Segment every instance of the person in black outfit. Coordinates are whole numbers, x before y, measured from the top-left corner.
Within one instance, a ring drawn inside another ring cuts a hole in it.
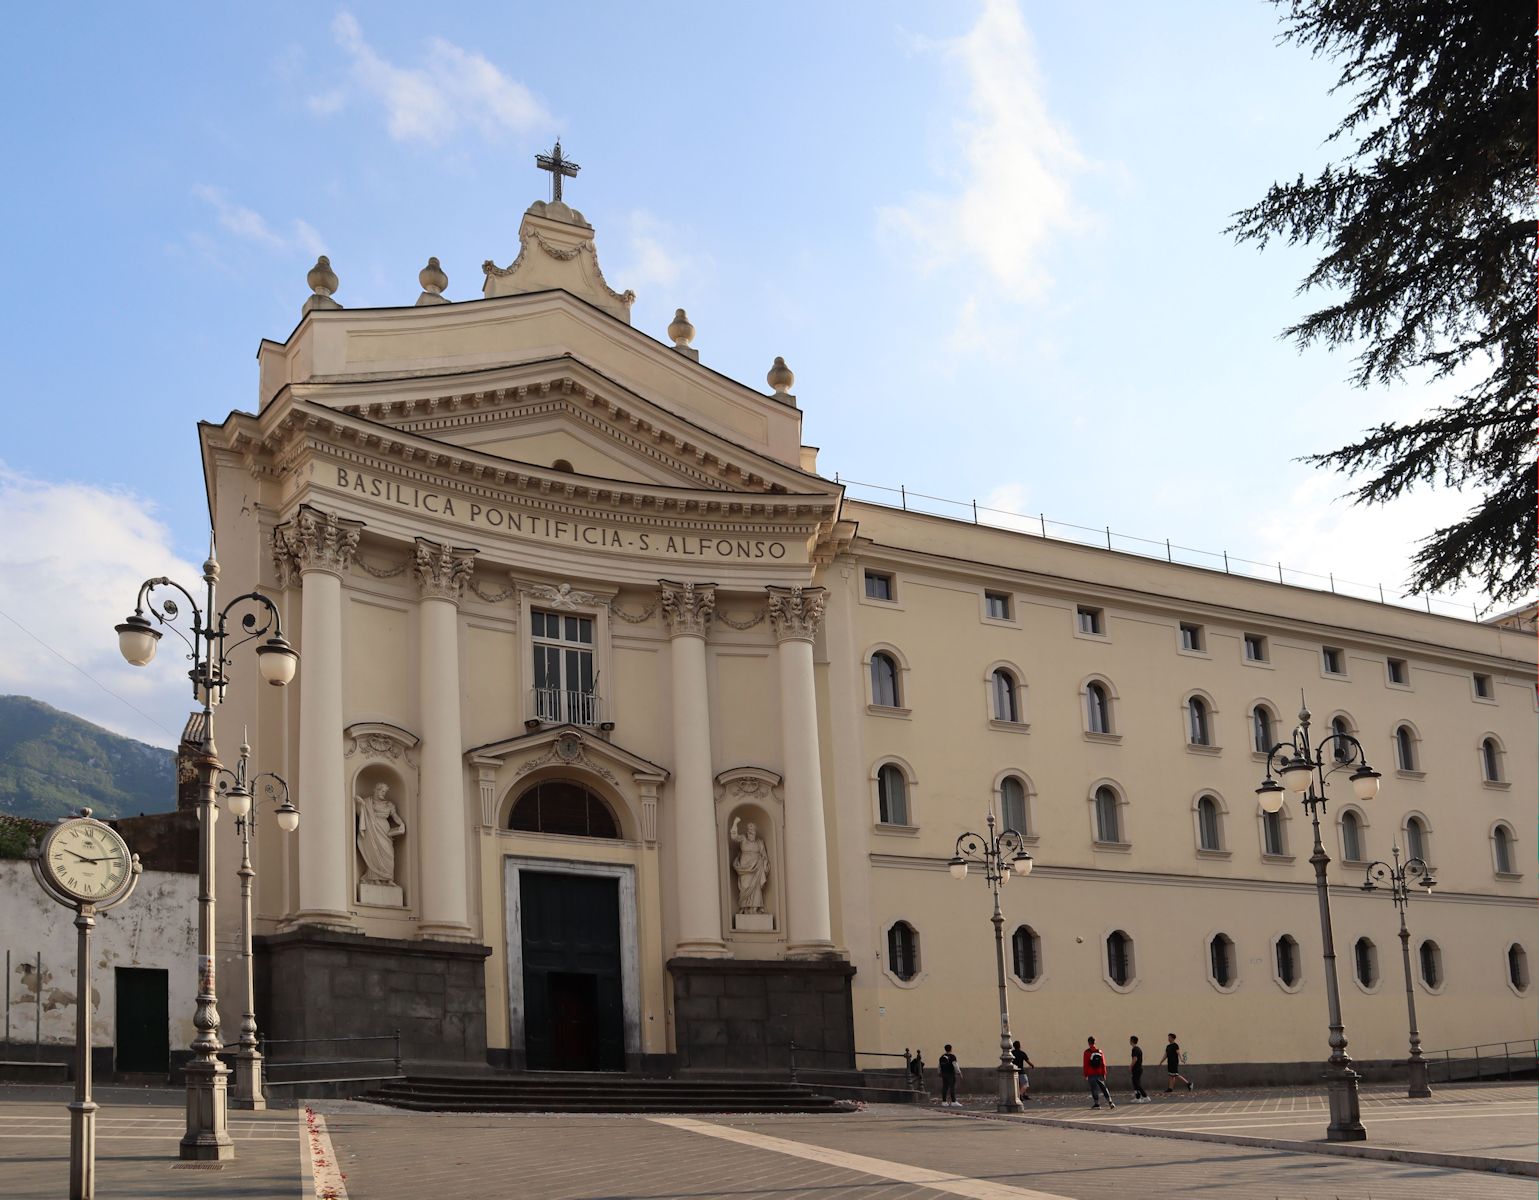
[[[1130,1071],[1134,1103],[1147,1102],[1150,1098],[1142,1085],[1143,1063],[1144,1055],[1136,1034],[1130,1037],[1131,1057],[1131,1064]]]
[[[1021,1046],[1020,1040],[1016,1040],[1012,1044],[1011,1054],[1017,1077],[1019,1100],[1024,1101],[1031,1101],[1029,1077],[1027,1073],[1027,1068],[1034,1068],[1034,1064]]]
[[[942,1088],[942,1106],[961,1106],[956,1097],[956,1088],[960,1073],[957,1058],[953,1052],[951,1044],[945,1044],[943,1053],[938,1062]]]
[[[1169,1033],[1165,1052],[1167,1076],[1167,1092],[1173,1091],[1177,1080],[1185,1084],[1187,1090],[1193,1090],[1193,1083],[1181,1073],[1181,1050],[1174,1033]]]

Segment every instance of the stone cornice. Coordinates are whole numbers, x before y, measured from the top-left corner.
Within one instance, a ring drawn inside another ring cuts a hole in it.
[[[778,643],[793,640],[813,641],[824,616],[827,599],[827,590],[820,587],[813,588],[772,586],[767,588],[769,619]]]
[[[691,636],[703,638],[707,635],[715,607],[715,585],[710,583],[678,582],[667,580],[659,580],[661,610],[670,637]]]
[[[301,504],[292,519],[274,527],[271,533],[271,548],[280,587],[287,587],[295,578],[313,570],[325,571],[341,578],[348,572],[364,526],[364,522],[340,517],[307,504]]]

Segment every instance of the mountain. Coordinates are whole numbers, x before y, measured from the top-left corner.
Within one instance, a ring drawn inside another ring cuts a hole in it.
[[[25,696],[0,696],[0,814],[51,820],[87,806],[102,818],[175,810],[176,804],[174,753],[111,732],[85,720]]]

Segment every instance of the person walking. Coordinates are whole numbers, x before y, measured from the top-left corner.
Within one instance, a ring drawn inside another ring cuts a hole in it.
[[[1012,1044],[1012,1049],[1011,1053],[1018,1079],[1018,1092],[1020,1101],[1031,1101],[1029,1078],[1027,1074],[1027,1068],[1035,1069],[1027,1053],[1022,1049],[1020,1041],[1016,1040]]]
[[[952,1045],[948,1043],[944,1047],[944,1051],[938,1062],[938,1066],[942,1085],[942,1106],[961,1107],[956,1095],[956,1088],[962,1074],[956,1056],[953,1052]]]
[[[1187,1090],[1193,1090],[1193,1084],[1181,1071],[1181,1050],[1174,1033],[1169,1033],[1165,1054],[1167,1077],[1167,1093],[1175,1090],[1175,1084],[1178,1080],[1186,1086]]]
[[[1144,1053],[1135,1034],[1129,1037],[1131,1052],[1130,1072],[1134,1103],[1150,1102],[1150,1097],[1144,1089],[1142,1083]]]
[[[1112,1100],[1106,1085],[1107,1066],[1104,1056],[1097,1044],[1094,1035],[1087,1038],[1087,1047],[1083,1054],[1083,1072],[1088,1084],[1092,1102],[1092,1108],[1097,1109],[1101,1108],[1100,1099],[1104,1096],[1108,1106],[1113,1109],[1117,1107]]]

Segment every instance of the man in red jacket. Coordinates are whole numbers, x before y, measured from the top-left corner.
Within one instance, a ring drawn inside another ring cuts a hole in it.
[[[1106,1085],[1107,1067],[1104,1055],[1096,1043],[1096,1039],[1092,1036],[1087,1039],[1088,1044],[1083,1056],[1083,1071],[1089,1087],[1093,1108],[1097,1109],[1101,1107],[1100,1100],[1103,1095],[1109,1108],[1115,1109],[1116,1105],[1112,1100]]]

